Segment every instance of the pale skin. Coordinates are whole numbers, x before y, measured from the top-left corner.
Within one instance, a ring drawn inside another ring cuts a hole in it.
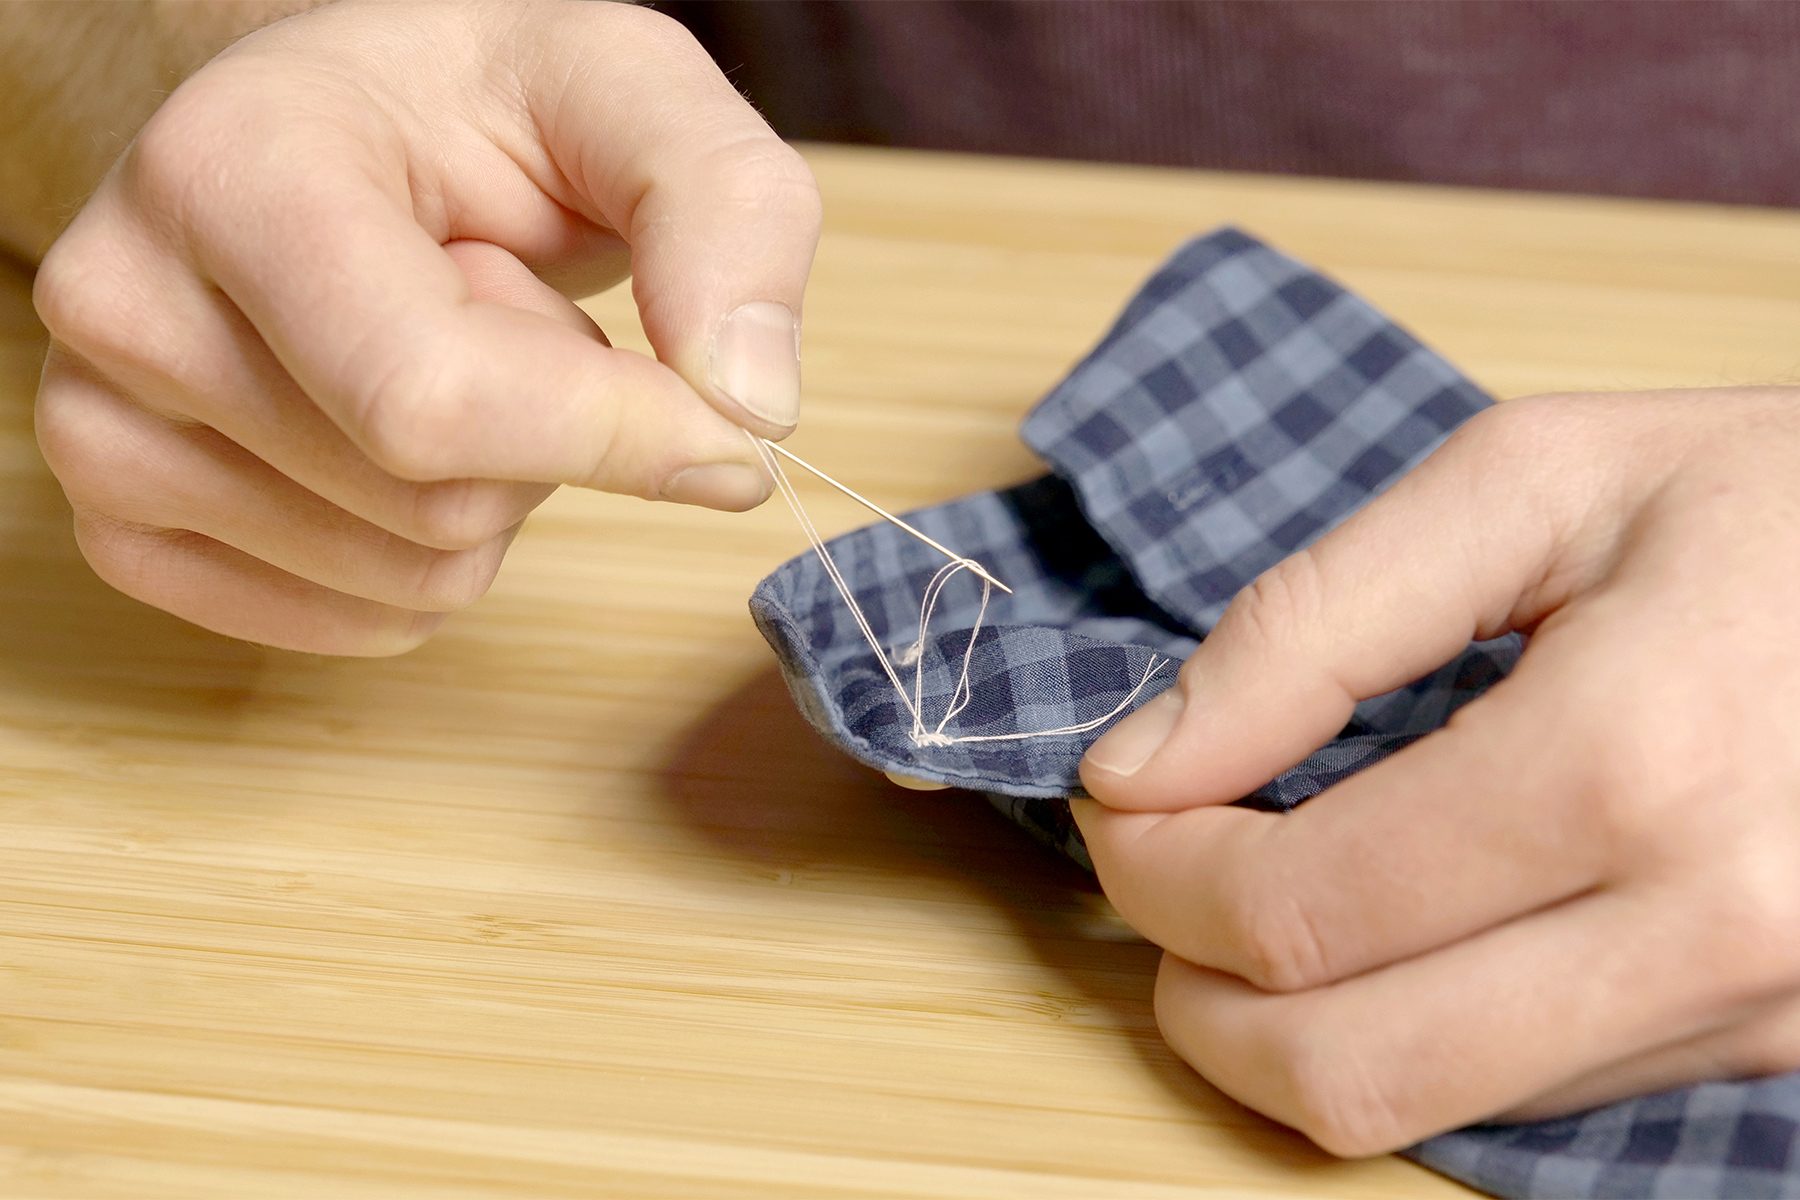
[[[38,269],[35,299],[53,339],[36,412],[41,446],[75,508],[76,539],[99,575],[131,595],[230,636],[329,654],[391,654],[415,645],[485,589],[521,520],[559,483],[738,510],[768,494],[745,431],[780,437],[798,420],[797,323],[821,214],[812,178],[674,23],[647,11],[597,4],[343,4],[257,28],[307,5],[24,6],[0,26],[0,64],[18,84],[0,103],[0,241]],[[1800,636],[1791,612],[1800,556],[1800,389],[1518,400],[1476,420],[1388,494],[1240,595],[1169,693],[1120,723],[1088,755],[1076,814],[1120,914],[1166,951],[1155,1008],[1171,1046],[1223,1090],[1344,1155],[1376,1154],[1477,1119],[1551,1114],[1688,1082],[1800,1067]],[[1515,674],[1435,734],[1281,817],[1226,806],[1332,738],[1356,702],[1425,673],[1475,638],[1515,629],[1531,636]],[[570,300],[629,273],[656,359],[616,351]]]
[[[158,107],[41,261],[34,301],[53,339],[36,411],[40,446],[74,506],[76,537],[94,570],[121,590],[221,633],[290,648],[337,654],[389,654],[413,647],[487,588],[520,521],[560,483],[740,510],[769,494],[747,433],[783,437],[798,420],[798,316],[821,216],[817,189],[801,157],[775,137],[680,26],[648,10],[604,3],[416,4],[331,4],[252,32],[195,72]],[[655,358],[617,350],[571,301],[629,273]],[[53,22],[60,5],[22,15]]]

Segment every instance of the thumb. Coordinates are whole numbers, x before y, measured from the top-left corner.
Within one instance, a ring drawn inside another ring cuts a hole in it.
[[[1177,685],[1122,721],[1089,749],[1080,776],[1093,797],[1116,808],[1163,811],[1237,800],[1300,761],[1343,729],[1357,702],[1407,684],[1449,660],[1471,641],[1531,625],[1561,604],[1580,582],[1576,574],[1553,571],[1568,523],[1555,509],[1568,506],[1568,488],[1534,487],[1527,474],[1541,467],[1508,442],[1531,403],[1518,402],[1479,416],[1395,486],[1320,540],[1269,569],[1235,598],[1216,627],[1182,668]]]
[[[799,326],[803,295],[819,233],[821,214],[819,191],[808,167],[739,96],[697,42],[675,21],[640,7],[603,5],[537,63],[532,76],[559,118],[545,124],[547,147],[592,217],[618,232],[630,245],[634,292],[646,334],[658,356],[724,416],[765,436],[782,436],[795,426],[799,412]],[[608,64],[603,76],[590,69],[597,60]]]

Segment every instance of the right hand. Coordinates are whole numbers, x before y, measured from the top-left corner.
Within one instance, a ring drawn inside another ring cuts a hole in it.
[[[820,223],[818,191],[804,162],[768,129],[679,25],[641,7],[563,3],[334,5],[259,30],[199,70],[162,105],[43,261],[34,298],[52,338],[37,405],[39,444],[73,504],[80,549],[102,578],[129,594],[221,633],[280,646],[342,655],[407,650],[487,588],[519,523],[559,482],[738,511],[769,493],[745,430],[783,437],[798,419],[798,315]],[[571,301],[629,274],[655,360],[616,349]]]

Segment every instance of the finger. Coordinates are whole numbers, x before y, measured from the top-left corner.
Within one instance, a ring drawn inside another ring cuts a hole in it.
[[[799,316],[820,226],[820,199],[809,168],[739,96],[701,47],[678,23],[647,9],[598,12],[529,75],[526,87],[564,117],[548,132],[548,150],[577,190],[574,204],[625,235],[631,244],[635,294],[648,338],[661,358],[723,412],[761,433],[778,436],[795,426],[799,410]],[[632,56],[611,56],[604,77],[590,74],[598,43],[625,36],[638,48]],[[592,86],[568,87],[571,78]]]
[[[490,478],[572,483],[651,497],[666,496],[730,508],[748,507],[766,497],[768,485],[741,430],[716,412],[666,366],[636,354],[612,350],[544,315],[475,299],[460,269],[397,198],[407,194],[405,163],[384,158],[358,140],[312,129],[266,131],[271,139],[337,138],[263,165],[256,189],[192,209],[191,247],[199,269],[241,309],[294,380],[379,468],[415,481]],[[148,127],[134,152],[142,156],[183,133],[183,124],[220,119],[186,104],[153,134]],[[136,173],[155,199],[156,172],[142,167]],[[704,466],[715,468],[702,481],[687,471]],[[179,177],[161,185],[178,193]]]
[[[1283,561],[1241,593],[1181,671],[1179,686],[1124,720],[1091,748],[1083,764],[1083,784],[1101,802],[1126,809],[1164,809],[1235,800],[1299,761],[1342,729],[1357,701],[1393,690],[1447,661],[1470,642],[1530,624],[1554,608],[1585,578],[1565,560],[1576,551],[1568,528],[1583,504],[1549,485],[1536,489],[1533,463],[1524,448],[1556,401],[1514,402],[1478,417],[1393,488],[1312,546]],[[1505,521],[1493,517],[1498,488],[1490,482],[1496,460],[1511,462]]]
[[[444,243],[443,250],[463,276],[472,299],[499,304],[545,316],[602,346],[612,346],[604,333],[588,314],[561,292],[537,275],[534,270],[506,249],[492,243],[469,239],[459,239]]]
[[[1785,997],[1715,1031],[1667,1045],[1590,1073],[1501,1114],[1500,1120],[1515,1122],[1542,1120],[1668,1089],[1708,1081],[1765,1077],[1800,1070],[1800,1000]]]
[[[1077,801],[1074,810],[1102,885],[1122,917],[1145,937],[1190,962],[1240,976],[1262,989],[1286,991],[1315,987],[1431,950],[1595,887],[1606,875],[1608,841],[1595,826],[1597,807],[1575,801],[1563,762],[1579,762],[1581,747],[1546,744],[1562,735],[1579,742],[1579,722],[1558,720],[1559,691],[1542,659],[1523,665],[1512,680],[1464,710],[1457,723],[1340,782],[1291,814],[1210,805],[1167,814],[1112,810],[1092,801]],[[1535,754],[1519,756],[1518,745],[1534,745]]]
[[[445,249],[469,283],[473,298],[545,315],[605,347],[612,345],[598,325],[580,308],[506,249],[486,242],[461,240],[445,244]],[[721,473],[702,469],[686,472],[679,481],[663,485],[664,498],[729,510],[745,507],[745,494],[757,503],[767,493],[761,474],[746,493],[736,471],[725,469],[720,487]],[[564,283],[575,276],[563,274]]]
[[[346,656],[386,656],[404,652],[418,646],[441,625],[445,614],[416,612],[351,596],[305,581],[204,536],[184,531],[152,531],[123,526],[92,513],[76,511],[75,534],[82,553],[99,576],[117,590],[199,626],[230,637],[287,649]]]
[[[401,480],[376,466],[302,393],[240,312],[215,289],[203,287],[173,258],[133,234],[130,222],[109,213],[102,199],[89,207],[59,243],[56,260],[38,278],[36,299],[55,336],[46,374],[70,354],[93,363],[141,403],[174,420],[208,425],[314,494],[410,541],[440,549],[467,549],[487,543],[524,519],[553,489],[553,485],[472,479],[419,483]],[[157,303],[145,305],[139,298],[147,278],[157,280]],[[591,336],[599,335],[584,314],[557,298],[587,325]],[[557,318],[574,327],[574,319],[560,312]]]
[[[496,230],[498,237],[482,238],[472,231],[444,245],[454,259],[458,245],[505,246],[504,253],[522,263],[532,275],[568,301],[599,294],[630,277],[630,247],[616,232],[596,225],[576,213],[560,210],[556,220],[544,221],[541,196],[538,207],[525,221]],[[478,281],[470,279],[475,295],[483,294]],[[483,296],[505,303],[504,296]]]
[[[915,791],[925,791],[946,790],[949,785],[939,782],[920,778],[893,771],[884,771],[885,776],[893,783],[902,788]]]
[[[1166,957],[1157,990],[1157,1016],[1170,1045],[1215,1085],[1250,1107],[1295,1127],[1335,1154],[1359,1157],[1394,1150],[1436,1133],[1492,1117],[1573,1082],[1605,1065],[1710,1028],[1719,1013],[1758,997],[1756,986],[1735,971],[1670,973],[1667,963],[1695,961],[1695,946],[1717,946],[1720,910],[1686,901],[1651,906],[1639,895],[1605,891],[1498,928],[1445,949],[1326,987],[1289,994],[1266,994],[1241,980]]]
[[[334,591],[412,610],[449,611],[467,606],[488,590],[510,538],[510,532],[469,550],[442,551],[415,544],[365,522],[294,483],[214,431],[198,425],[177,426],[138,407],[98,379],[57,358],[47,372],[39,398],[38,431],[46,457],[75,507],[123,526],[193,531]]]

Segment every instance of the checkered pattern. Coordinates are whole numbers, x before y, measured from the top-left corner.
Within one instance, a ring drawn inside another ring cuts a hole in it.
[[[1691,1200],[1704,1197],[1789,1200],[1800,1195],[1800,1075],[1787,1075],[1749,1082],[1708,1084],[1629,1101],[1568,1118],[1525,1125],[1476,1127],[1444,1135],[1417,1146],[1409,1154],[1424,1164],[1498,1195],[1543,1198],[1588,1197],[1622,1200]]]
[[[1354,295],[1241,233],[1226,229],[1187,245],[1146,284],[1100,343],[1026,420],[1023,435],[1054,473],[1004,492],[983,493],[908,516],[916,525],[993,570],[1016,594],[995,596],[970,661],[971,702],[946,731],[967,736],[1078,725],[1118,706],[1154,655],[1186,657],[1239,589],[1289,553],[1321,536],[1414,465],[1489,400],[1449,365]],[[1433,1139],[1410,1152],[1423,1163],[1501,1196],[1800,1197],[1800,1074],[1752,1083],[1707,1085],[1548,1123],[1467,1129]],[[810,554],[786,563],[758,587],[750,605],[804,714],[827,738],[870,765],[980,790],[1034,835],[1090,866],[1062,798],[1079,792],[1078,761],[1104,728],[1077,737],[926,747],[911,743],[911,721],[821,568]],[[1519,655],[1517,638],[1474,644],[1452,663],[1411,686],[1364,703],[1336,740],[1241,803],[1286,810],[1430,731],[1504,675]],[[942,558],[885,523],[837,538],[829,547],[891,657],[917,638],[919,596]],[[950,585],[932,618],[920,688],[927,715],[944,712],[979,603],[979,584],[965,575]],[[1171,665],[1139,702],[1174,681]]]
[[[995,591],[970,667],[972,701],[946,732],[968,735],[1047,729],[1081,723],[1114,709],[1142,677],[1152,655],[1182,659],[1198,644],[1194,633],[1158,610],[1136,586],[1126,565],[1084,521],[1071,487],[1053,475],[1000,493],[987,493],[908,516],[923,531],[984,564],[1014,590],[1011,596]],[[1064,797],[1076,783],[1079,758],[1099,730],[1086,737],[919,747],[910,741],[911,720],[823,570],[809,554],[790,562],[762,583],[752,599],[752,612],[783,663],[785,676],[802,709],[827,735],[873,766],[1016,796]],[[895,662],[918,635],[919,599],[943,556],[883,523],[835,539],[829,547],[873,629]],[[980,583],[965,571],[947,586],[932,619],[924,654],[923,711],[932,719],[947,708],[980,598]],[[1173,663],[1143,698],[1174,682]],[[912,670],[904,667],[901,679],[912,686]]]

